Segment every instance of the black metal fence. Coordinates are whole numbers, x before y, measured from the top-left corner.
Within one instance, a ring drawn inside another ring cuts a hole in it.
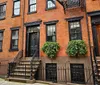
[[[40,67],[37,72],[35,76],[36,79],[39,80],[46,81],[50,81],[56,83],[68,84],[69,83],[75,83],[89,85],[94,85],[93,81],[93,77],[92,70],[91,68],[78,69],[68,68],[64,66],[59,67],[58,65],[56,69],[52,68],[54,69],[52,69],[45,67]]]

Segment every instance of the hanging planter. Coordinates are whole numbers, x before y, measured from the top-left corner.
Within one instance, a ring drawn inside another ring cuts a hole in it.
[[[82,40],[73,40],[69,42],[68,45],[67,50],[66,48],[66,53],[70,56],[76,56],[76,57],[84,55],[87,53],[87,48],[85,42]]]
[[[60,47],[58,43],[56,42],[45,42],[45,43],[42,48],[42,50],[48,57],[52,59],[56,58],[57,52],[59,51]]]

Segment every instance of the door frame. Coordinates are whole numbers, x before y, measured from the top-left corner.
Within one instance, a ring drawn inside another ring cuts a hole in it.
[[[100,56],[99,51],[98,44],[97,33],[96,26],[99,25],[100,25],[100,15],[96,15],[98,16],[91,16],[91,21],[92,27],[93,39],[93,44],[95,45],[94,50],[96,56]]]
[[[35,26],[28,26],[26,27],[26,45],[25,45],[25,57],[29,57],[28,49],[29,50],[29,34],[32,33],[32,32],[28,32],[29,27],[40,27],[40,25],[35,25]],[[40,28],[39,31],[36,32],[39,34],[39,39],[38,39],[39,44],[38,44],[38,51],[40,50]],[[38,55],[40,55],[40,52],[38,52],[39,54]],[[33,30],[33,32],[35,31]],[[38,57],[40,57],[38,56]],[[31,29],[31,28],[30,28]],[[33,29],[34,29],[34,28]]]

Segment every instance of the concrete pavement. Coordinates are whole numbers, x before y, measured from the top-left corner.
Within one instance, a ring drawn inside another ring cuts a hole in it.
[[[4,79],[0,79],[0,85],[50,85],[48,84],[37,83],[31,84],[21,83],[17,82],[5,81]]]

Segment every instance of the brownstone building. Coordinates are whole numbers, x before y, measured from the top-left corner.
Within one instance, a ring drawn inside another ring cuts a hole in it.
[[[20,72],[18,68],[14,68],[17,69],[14,74],[14,78],[18,78],[20,76],[25,76],[25,74],[21,74],[24,72],[26,73],[26,78],[30,78],[31,73],[30,72],[23,71],[27,66],[26,62],[30,63],[31,62],[33,58],[31,57],[34,55],[37,49],[37,55],[35,55],[35,57],[37,56],[37,62],[38,64],[40,59],[41,60],[40,67],[44,67],[49,69],[49,71],[47,70],[44,71],[44,76],[42,75],[44,80],[47,80],[52,81],[52,77],[55,83],[56,82],[60,82],[58,81],[62,79],[61,78],[57,69],[58,67],[62,67],[65,66],[65,67],[70,69],[70,71],[67,70],[63,75],[62,81],[66,81],[66,77],[68,79],[67,81],[74,83],[90,83],[90,79],[92,81],[91,73],[92,75],[94,71],[95,70],[92,70],[94,66],[92,65],[98,66],[97,62],[99,62],[100,48],[100,42],[99,44],[100,39],[99,34],[100,36],[100,29],[99,31],[100,25],[100,1],[98,0],[41,0],[0,0],[0,65],[1,63],[0,70],[0,74],[3,75],[7,74],[8,63],[11,62],[16,61],[17,65],[15,64],[12,65],[16,65],[15,67],[19,66],[21,70]],[[88,53],[84,57],[74,58],[68,56],[65,51],[69,41],[71,41],[72,40],[84,40],[87,46]],[[54,60],[49,59],[41,50],[41,49],[43,45],[46,41],[57,42],[58,42],[60,46],[60,50],[57,55],[57,58]],[[85,67],[87,70],[87,68],[91,69],[89,72],[85,71]],[[50,69],[53,69],[53,74],[51,73]],[[10,73],[8,71],[8,75],[12,77]],[[19,64],[19,62],[23,66],[21,67]],[[37,69],[38,67],[40,65],[37,65]],[[49,75],[49,73],[52,74],[52,75]],[[94,54],[95,52],[95,56],[94,58]],[[26,67],[23,69],[21,68]]]

